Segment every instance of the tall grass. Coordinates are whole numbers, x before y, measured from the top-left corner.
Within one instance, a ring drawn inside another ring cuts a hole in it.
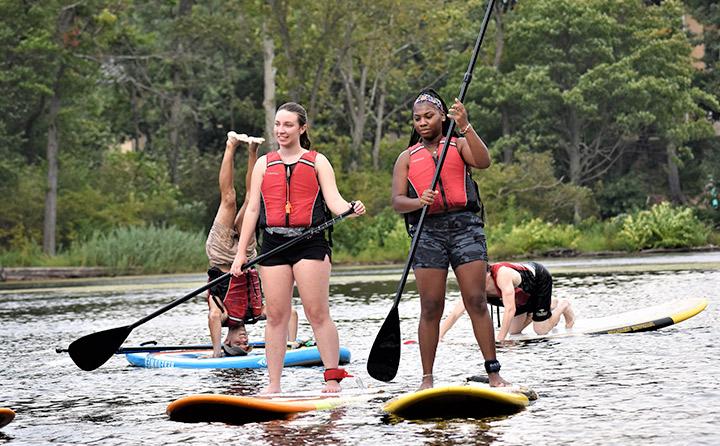
[[[158,273],[200,271],[207,267],[207,258],[205,252],[205,234],[184,232],[174,227],[132,227],[118,228],[106,233],[94,233],[90,239],[71,248],[68,255],[73,264],[84,266],[102,266],[110,268],[119,273]]]

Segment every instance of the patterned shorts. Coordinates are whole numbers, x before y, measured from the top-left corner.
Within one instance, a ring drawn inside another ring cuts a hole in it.
[[[234,229],[215,221],[209,232],[206,243],[206,252],[211,266],[223,267],[226,271],[233,262],[237,252],[238,242],[238,236]],[[253,236],[248,246],[246,254],[247,258],[252,260],[256,255],[256,246],[255,237]]]
[[[449,265],[454,269],[461,265],[475,261],[488,261],[486,239],[481,218],[473,212],[465,211],[426,217],[415,256],[413,260],[413,268],[424,268],[447,269]],[[414,234],[415,227],[411,227],[410,232]]]

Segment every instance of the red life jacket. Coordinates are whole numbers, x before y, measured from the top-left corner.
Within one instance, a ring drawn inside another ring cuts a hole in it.
[[[315,161],[318,151],[309,151],[302,155],[294,167],[285,165],[277,152],[271,152],[266,155],[267,166],[261,187],[261,210],[259,218],[259,227],[305,227],[316,226],[328,220],[328,212],[320,188],[315,169]]]
[[[518,272],[521,276],[521,283],[514,289],[515,293],[515,302],[517,308],[527,304],[531,297],[531,294],[522,287],[529,288],[534,282],[535,277],[533,273],[529,268],[522,264],[511,263],[507,262],[501,262],[490,265],[490,269],[491,277],[499,294],[500,290],[497,284],[496,279],[498,271],[501,267],[508,267]],[[502,306],[502,297],[495,297],[487,296],[488,303],[493,305]]]
[[[428,210],[428,214],[439,214],[450,211],[465,210],[476,212],[483,210],[477,185],[470,175],[470,170],[458,151],[456,142],[458,138],[452,137],[450,143],[437,186],[440,193]],[[408,148],[410,158],[408,176],[408,197],[415,198],[420,196],[422,192],[430,187],[437,165],[437,161],[421,142]],[[409,224],[415,224],[419,218],[421,210],[406,214],[406,218]],[[439,143],[439,148],[444,145],[445,141],[443,138]]]

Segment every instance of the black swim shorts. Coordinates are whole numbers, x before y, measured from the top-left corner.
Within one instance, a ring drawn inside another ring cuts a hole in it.
[[[424,268],[447,269],[450,264],[454,269],[463,264],[475,261],[488,261],[486,239],[482,219],[474,213],[466,211],[426,217],[413,261],[413,268]],[[411,227],[411,235],[415,228]]]
[[[326,256],[331,259],[332,251],[323,233],[319,233],[314,235],[307,240],[303,240],[292,246],[258,263],[263,266],[293,265],[304,259],[317,260],[324,260]],[[266,231],[263,234],[261,253],[266,253],[294,238],[278,234],[271,234]]]
[[[530,288],[529,293],[531,297],[527,304],[517,308],[516,314],[528,313],[532,313],[532,320],[536,322],[541,322],[550,318],[552,314],[551,310],[552,296],[552,277],[549,271],[541,264],[534,262],[529,262],[528,265],[533,268],[535,272],[533,282]]]

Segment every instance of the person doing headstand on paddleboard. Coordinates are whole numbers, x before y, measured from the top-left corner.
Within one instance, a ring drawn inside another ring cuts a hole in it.
[[[540,335],[547,334],[559,323],[561,316],[564,317],[566,328],[572,328],[576,319],[569,300],[552,298],[552,276],[543,265],[535,262],[521,263],[500,262],[488,266],[485,283],[488,303],[505,307],[497,341],[504,341],[508,334],[518,334],[531,323],[536,334]],[[464,302],[460,299],[440,326],[440,340],[442,340],[447,332],[465,311]]]
[[[224,281],[208,290],[208,323],[213,349],[213,357],[246,355],[250,349],[245,323],[254,323],[263,317],[262,293],[257,271],[251,268],[239,277],[231,277],[229,281]],[[233,132],[228,137],[219,175],[220,203],[214,221],[207,238],[206,251],[210,265],[208,272],[208,281],[213,280],[229,271],[237,252],[238,238],[248,200],[247,192],[241,208],[237,210],[236,192],[233,183],[234,157],[237,147],[241,144],[240,136]],[[258,138],[247,138],[248,159],[245,180],[246,192],[249,188],[253,167],[257,159],[257,151],[262,140]],[[295,341],[297,334],[297,314],[293,308],[289,323],[290,341]],[[246,249],[246,257],[253,258],[256,254],[256,244],[254,236]],[[229,328],[225,341],[221,343],[222,329],[223,325]]]
[[[325,156],[311,149],[311,142],[308,136],[308,119],[306,110],[297,103],[287,103],[279,107],[275,117],[274,134],[279,148],[258,159],[253,170],[249,200],[240,236],[237,254],[231,268],[232,274],[239,277],[243,274],[242,266],[247,260],[247,251],[257,227],[263,229],[262,253],[266,253],[299,235],[309,227],[321,224],[329,219],[327,209],[338,215],[348,210],[351,204],[344,200],[337,188],[333,168]],[[269,383],[262,393],[276,393],[281,391],[281,378],[293,287],[296,282],[306,316],[313,330],[324,366],[325,392],[340,392],[340,380],[349,375],[339,367],[339,344],[338,333],[329,311],[329,282],[331,267],[331,247],[322,232],[260,262],[260,272],[265,288],[267,319],[266,332],[266,352]],[[365,214],[365,208],[359,200],[353,204],[354,216]]]
[[[470,124],[465,107],[457,98],[449,110],[435,90],[428,89],[421,92],[414,102],[412,110],[413,128],[408,149],[399,154],[394,168],[392,188],[392,205],[397,212],[404,214],[412,236],[419,219],[420,213],[425,204],[429,207],[412,265],[421,302],[421,312],[418,333],[423,374],[420,389],[433,387],[433,369],[438,341],[439,326],[444,307],[448,265],[452,266],[473,325],[473,329],[484,359],[491,386],[504,386],[508,384],[499,374],[500,364],[496,358],[494,332],[485,294],[485,276],[487,253],[482,207],[477,187],[470,175],[470,168],[484,169],[490,166],[491,160],[487,147]],[[445,142],[444,137],[449,127],[449,119],[454,119],[462,137],[452,136],[436,190],[430,189],[439,153]]]

